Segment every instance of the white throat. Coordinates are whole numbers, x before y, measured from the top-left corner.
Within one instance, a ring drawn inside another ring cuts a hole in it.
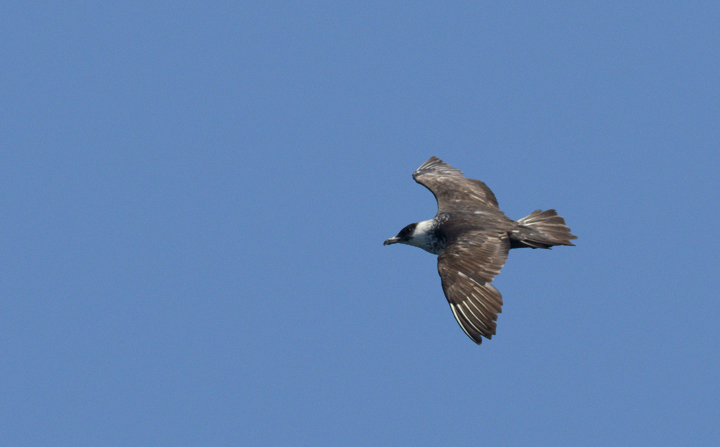
[[[429,220],[417,223],[411,238],[407,243],[408,245],[412,245],[434,254],[439,254],[444,247],[440,247],[434,231],[437,224],[435,219]]]

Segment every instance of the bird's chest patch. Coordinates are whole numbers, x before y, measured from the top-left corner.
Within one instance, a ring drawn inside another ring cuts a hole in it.
[[[434,233],[427,234],[427,237],[425,243],[425,247],[422,248],[429,252],[434,254],[439,255],[446,246],[446,242],[445,238],[439,237]]]
[[[436,218],[428,221],[419,222],[416,226],[410,245],[416,246],[424,250],[437,255],[446,247],[446,239],[442,234],[438,234],[436,230],[440,223]]]

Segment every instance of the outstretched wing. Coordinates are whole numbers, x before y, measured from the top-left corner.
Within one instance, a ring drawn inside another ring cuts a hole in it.
[[[465,333],[479,345],[482,341],[482,337],[491,338],[496,332],[497,314],[501,312],[502,298],[501,293],[490,284],[506,262],[510,245],[507,233],[475,231],[465,233],[444,249],[438,257],[438,271],[440,275],[444,292],[456,319]]]
[[[467,178],[462,176],[462,171],[452,167],[438,158],[433,156],[416,170],[413,174],[414,180],[429,189],[434,195],[438,203],[439,212],[475,210],[484,206],[498,209],[498,203],[494,194],[482,181]]]

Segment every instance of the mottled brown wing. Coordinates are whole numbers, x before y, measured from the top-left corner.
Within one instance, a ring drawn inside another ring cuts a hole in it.
[[[501,293],[490,284],[506,262],[510,245],[507,233],[487,232],[476,231],[466,233],[444,249],[438,257],[438,271],[440,275],[444,292],[456,319],[465,333],[479,345],[482,341],[482,337],[491,338],[496,332],[497,314],[501,312],[502,298]]]
[[[494,194],[482,181],[467,178],[462,176],[462,171],[452,167],[438,158],[433,156],[416,170],[413,174],[414,180],[429,189],[434,195],[438,203],[439,212],[476,210],[482,206],[498,209],[498,203]]]

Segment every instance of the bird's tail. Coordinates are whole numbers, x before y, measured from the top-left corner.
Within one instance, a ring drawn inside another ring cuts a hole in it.
[[[553,209],[542,211],[539,209],[529,215],[516,221],[525,228],[521,228],[516,247],[548,248],[559,245],[575,246],[570,241],[578,238],[570,233],[570,228],[565,225],[565,220]]]

